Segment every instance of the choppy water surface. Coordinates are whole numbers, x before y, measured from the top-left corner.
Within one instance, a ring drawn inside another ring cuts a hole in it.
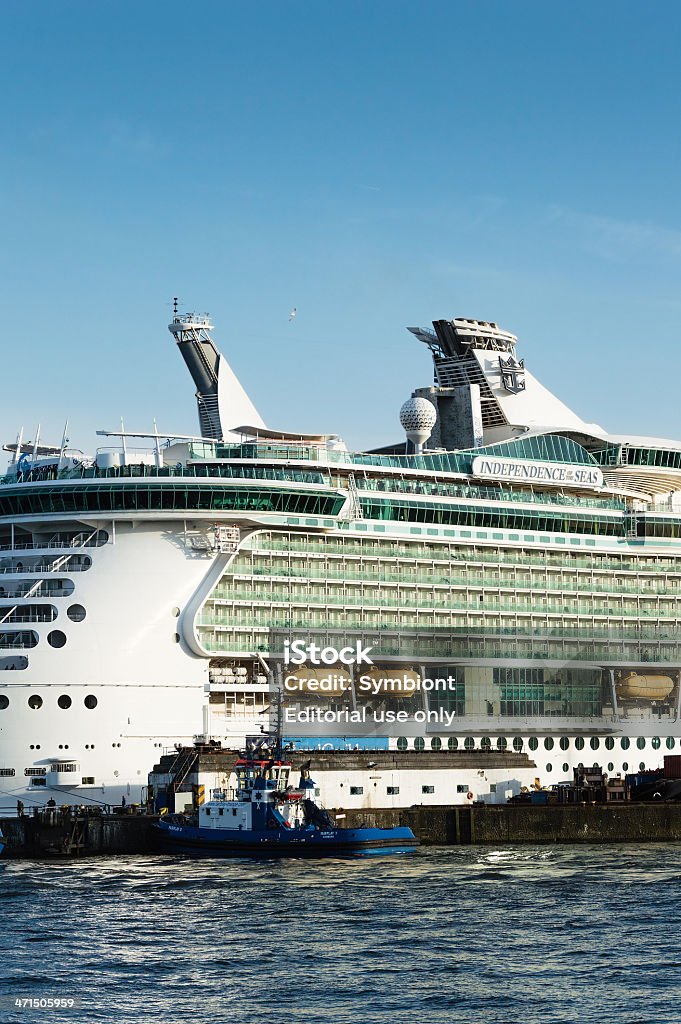
[[[256,1022],[260,1024],[438,1022],[550,1024],[554,1022],[620,1024],[681,1024],[681,846],[653,844],[642,847],[421,848],[415,855],[374,859],[264,862],[175,859],[170,857],[126,857],[70,862],[4,862],[0,870],[0,1021],[63,1021]],[[40,995],[74,997],[82,1004],[72,1011],[15,1009],[9,998]]]

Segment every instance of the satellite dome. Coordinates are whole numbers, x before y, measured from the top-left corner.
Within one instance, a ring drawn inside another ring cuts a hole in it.
[[[422,397],[417,396],[411,398],[402,405],[400,412],[400,422],[409,439],[413,443],[417,450],[421,449],[426,440],[430,437],[437,420],[437,413],[433,403]]]

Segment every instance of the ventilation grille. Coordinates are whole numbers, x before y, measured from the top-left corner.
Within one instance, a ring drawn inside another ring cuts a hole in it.
[[[500,409],[497,401],[492,393],[487,380],[475,356],[460,358],[442,358],[434,355],[435,377],[435,384],[441,387],[457,387],[473,384],[477,384],[480,388],[482,422],[484,427],[504,425],[507,421]]]

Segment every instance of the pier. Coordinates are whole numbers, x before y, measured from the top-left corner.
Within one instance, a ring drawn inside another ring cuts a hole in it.
[[[404,809],[344,810],[343,824],[349,827],[362,825],[382,827],[410,826],[422,845],[471,845],[629,843],[681,841],[681,803],[578,804],[538,806],[524,805],[419,806]],[[152,825],[159,816],[133,812],[92,815],[47,813],[34,817],[0,819],[7,846],[4,856],[10,858],[47,859],[129,854],[153,854],[155,849]]]

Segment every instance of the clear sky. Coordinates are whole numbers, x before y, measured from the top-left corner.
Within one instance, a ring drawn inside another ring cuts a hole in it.
[[[432,383],[429,353],[404,328],[455,315],[490,319],[519,335],[519,351],[532,371],[577,412],[611,430],[681,438],[681,381],[680,4],[676,2],[436,0],[260,0],[256,2],[149,0],[4,0],[1,6],[0,278],[3,296],[1,440],[42,422],[44,438],[58,441],[67,415],[72,441],[92,452],[97,428],[150,429],[155,416],[161,430],[198,431],[192,382],[166,328],[175,294],[185,310],[210,311],[216,323],[215,337],[270,426],[338,432],[355,448],[400,439],[399,408],[414,387]]]

